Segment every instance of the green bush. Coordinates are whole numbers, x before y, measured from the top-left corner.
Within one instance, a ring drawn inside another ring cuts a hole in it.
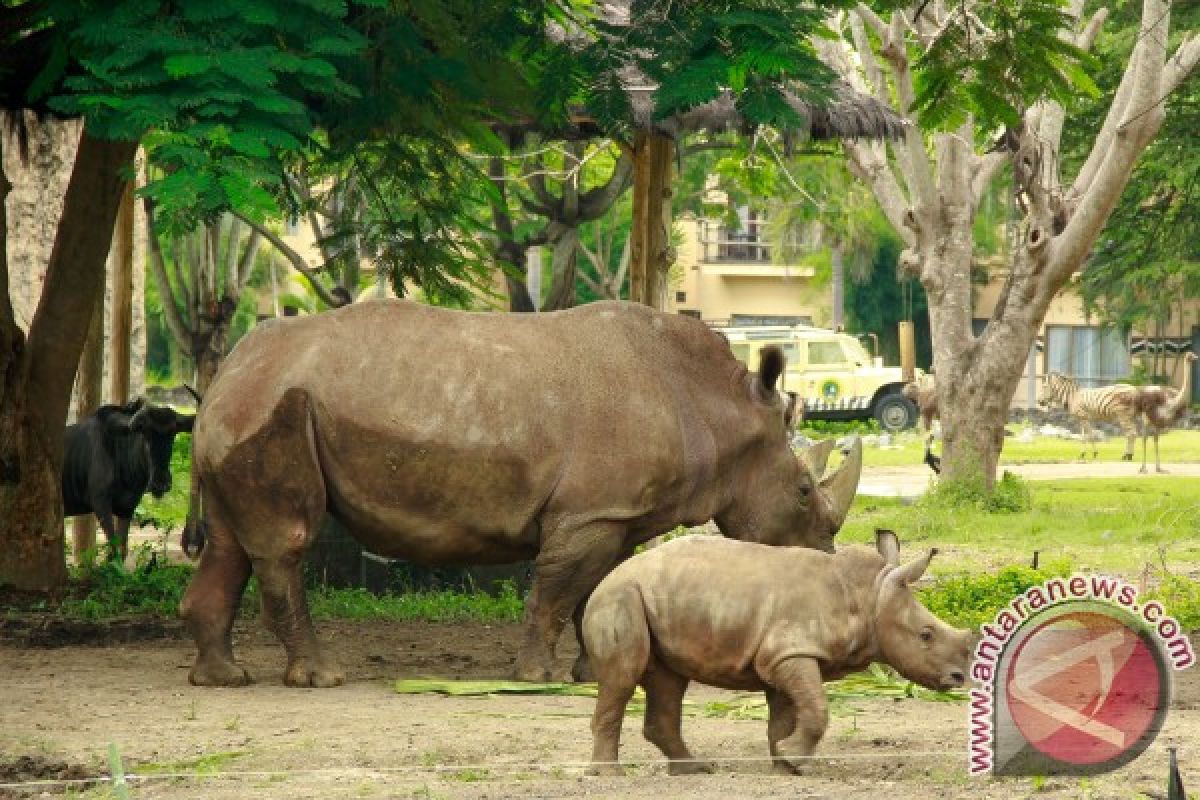
[[[873,418],[866,419],[844,420],[819,420],[815,419],[803,421],[798,428],[799,432],[812,438],[824,437],[832,435],[861,434],[879,433],[881,429],[877,420]]]
[[[1001,478],[995,482],[992,491],[988,492],[982,477],[971,476],[954,480],[941,481],[921,498],[918,505],[933,509],[972,509],[992,513],[1019,513],[1032,510],[1032,494],[1026,480],[1006,469]]]
[[[1169,614],[1175,618],[1186,631],[1200,631],[1200,583],[1181,576],[1168,575],[1161,584],[1147,593],[1150,598],[1160,601]]]
[[[989,621],[1017,595],[1052,578],[1070,575],[1070,565],[1065,562],[1056,562],[1038,570],[1016,565],[1005,567],[994,573],[952,575],[940,577],[934,586],[919,591],[918,595],[926,607],[942,620],[953,625],[975,629]]]
[[[72,570],[71,590],[62,603],[61,612],[67,616],[91,619],[101,619],[130,614],[149,614],[163,616],[175,616],[181,599],[193,572],[191,565],[172,565],[160,563],[150,547],[144,546],[136,552],[136,567],[130,571],[120,564],[109,562],[95,563],[90,560],[81,566]]]

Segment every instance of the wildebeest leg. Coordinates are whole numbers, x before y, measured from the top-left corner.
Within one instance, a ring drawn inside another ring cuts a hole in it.
[[[251,562],[246,552],[233,536],[230,528],[215,508],[210,508],[208,516],[209,536],[201,553],[197,568],[181,603],[181,614],[197,645],[198,654],[188,680],[197,686],[242,686],[252,681],[249,673],[235,662],[232,649],[231,633],[238,606],[251,572]]]
[[[93,512],[100,527],[106,538],[107,557],[110,562],[119,561],[124,562],[120,551],[115,519],[109,502],[102,498],[93,498],[92,503]]]
[[[344,681],[344,674],[324,656],[318,643],[307,604],[305,588],[303,582],[301,553],[294,557],[273,559],[253,559],[254,574],[258,576],[261,590],[264,621],[284,645],[289,659],[283,682],[288,686],[321,688],[341,685]]]
[[[796,721],[795,707],[787,694],[776,689],[768,688],[765,693],[769,711],[769,716],[767,729],[770,754],[775,758],[771,770],[777,774],[792,775],[797,773],[796,767],[782,759],[778,746],[779,742],[791,735],[795,731]]]
[[[714,771],[712,765],[696,761],[681,737],[681,716],[683,699],[689,680],[670,670],[653,658],[640,682],[646,693],[646,706],[643,732],[646,739],[659,748],[669,760],[667,772],[671,775],[681,775],[707,773]]]
[[[811,756],[824,733],[828,724],[828,709],[819,666],[813,658],[794,657],[785,659],[771,669],[770,674],[763,677],[768,685],[785,695],[793,709],[794,730],[774,744],[772,754],[794,770],[800,767],[806,757]]]
[[[125,518],[117,516],[115,519],[117,558],[122,564],[126,562],[128,554],[128,534],[131,522],[131,518]]]
[[[565,625],[578,607],[616,563],[623,549],[623,533],[618,526],[607,523],[593,523],[587,527],[570,530],[560,527],[544,539],[541,551],[535,561],[534,581],[527,600],[524,637],[517,656],[515,675],[518,680],[539,682],[552,679],[555,647]]]

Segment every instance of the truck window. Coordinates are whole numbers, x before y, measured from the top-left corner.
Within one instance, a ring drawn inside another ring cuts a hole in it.
[[[844,364],[846,360],[840,343],[835,341],[816,341],[808,343],[808,365],[837,365]]]

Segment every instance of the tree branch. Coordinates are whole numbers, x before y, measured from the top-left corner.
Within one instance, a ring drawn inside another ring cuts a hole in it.
[[[304,258],[270,229],[238,213],[237,216],[269,242],[288,262],[294,268],[304,277],[317,295],[327,305],[335,308],[341,304],[332,296],[327,288],[321,283],[314,270],[309,266]]]
[[[1169,0],[1144,0],[1138,40],[1122,81],[1123,88],[1129,75],[1129,100],[1111,134],[1111,143],[1064,231],[1051,242],[1048,256],[1056,279],[1063,282],[1082,262],[1124,188],[1137,157],[1157,132],[1164,116],[1163,98],[1158,93],[1162,85],[1169,27]]]
[[[247,241],[236,271],[236,286],[239,293],[246,285],[252,274],[257,254],[261,244],[262,238],[258,230],[253,230]]]
[[[191,349],[190,335],[177,306],[177,299],[168,279],[160,241],[153,220],[152,202],[145,200],[147,237],[151,269],[158,284],[161,303],[163,307],[167,326],[180,348],[189,353]]]
[[[974,165],[972,180],[972,192],[973,200],[977,204],[996,174],[1008,161],[1009,156],[1006,152],[990,152],[977,159]]]
[[[1176,89],[1190,74],[1200,60],[1200,36],[1191,35],[1180,44],[1175,53],[1166,65],[1159,90],[1159,95],[1164,98]]]
[[[622,153],[614,164],[613,170],[607,182],[582,194],[579,200],[578,221],[583,222],[593,221],[607,212],[629,185],[632,174],[633,162],[631,157]]]

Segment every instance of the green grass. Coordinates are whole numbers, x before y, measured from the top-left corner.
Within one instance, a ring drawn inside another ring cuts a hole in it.
[[[876,527],[896,530],[906,550],[935,546],[944,552],[934,562],[934,572],[983,572],[1011,564],[1029,564],[1035,549],[1045,561],[1067,561],[1076,568],[1111,571],[1130,578],[1139,576],[1147,563],[1174,573],[1200,578],[1200,481],[1186,478],[1148,477],[1132,482],[1117,478],[1078,479],[1028,482],[1032,506],[1027,512],[996,513],[924,499],[912,504],[890,498],[857,497],[838,540],[842,543],[872,543]]]
[[[350,619],[359,620],[374,619],[398,621],[423,621],[440,623],[461,622],[511,622],[520,620],[524,610],[523,603],[513,584],[506,583],[498,595],[444,591],[436,591],[375,595],[364,589],[341,589],[319,588],[309,591],[309,602],[313,617],[320,619]]]
[[[1018,442],[1015,435],[1006,439],[1000,461],[1000,465],[1014,465],[1035,463],[1069,463],[1079,461],[1083,443],[1077,441],[1037,436],[1031,444]],[[921,433],[911,430],[892,437],[892,446],[885,448],[870,446],[864,448],[864,467],[918,466],[922,464],[925,438]],[[1162,463],[1200,463],[1200,430],[1174,430],[1160,437],[1160,454]],[[1098,444],[1099,461],[1119,461],[1124,451],[1125,443],[1123,437],[1114,437]],[[1139,439],[1135,448],[1135,463],[1141,464],[1141,443]],[[813,438],[826,438],[835,434],[805,432]],[[1023,425],[1008,425],[1008,430],[1018,435]],[[1151,465],[1153,461],[1153,442],[1148,453]],[[934,445],[935,454],[941,452],[941,442]]]

